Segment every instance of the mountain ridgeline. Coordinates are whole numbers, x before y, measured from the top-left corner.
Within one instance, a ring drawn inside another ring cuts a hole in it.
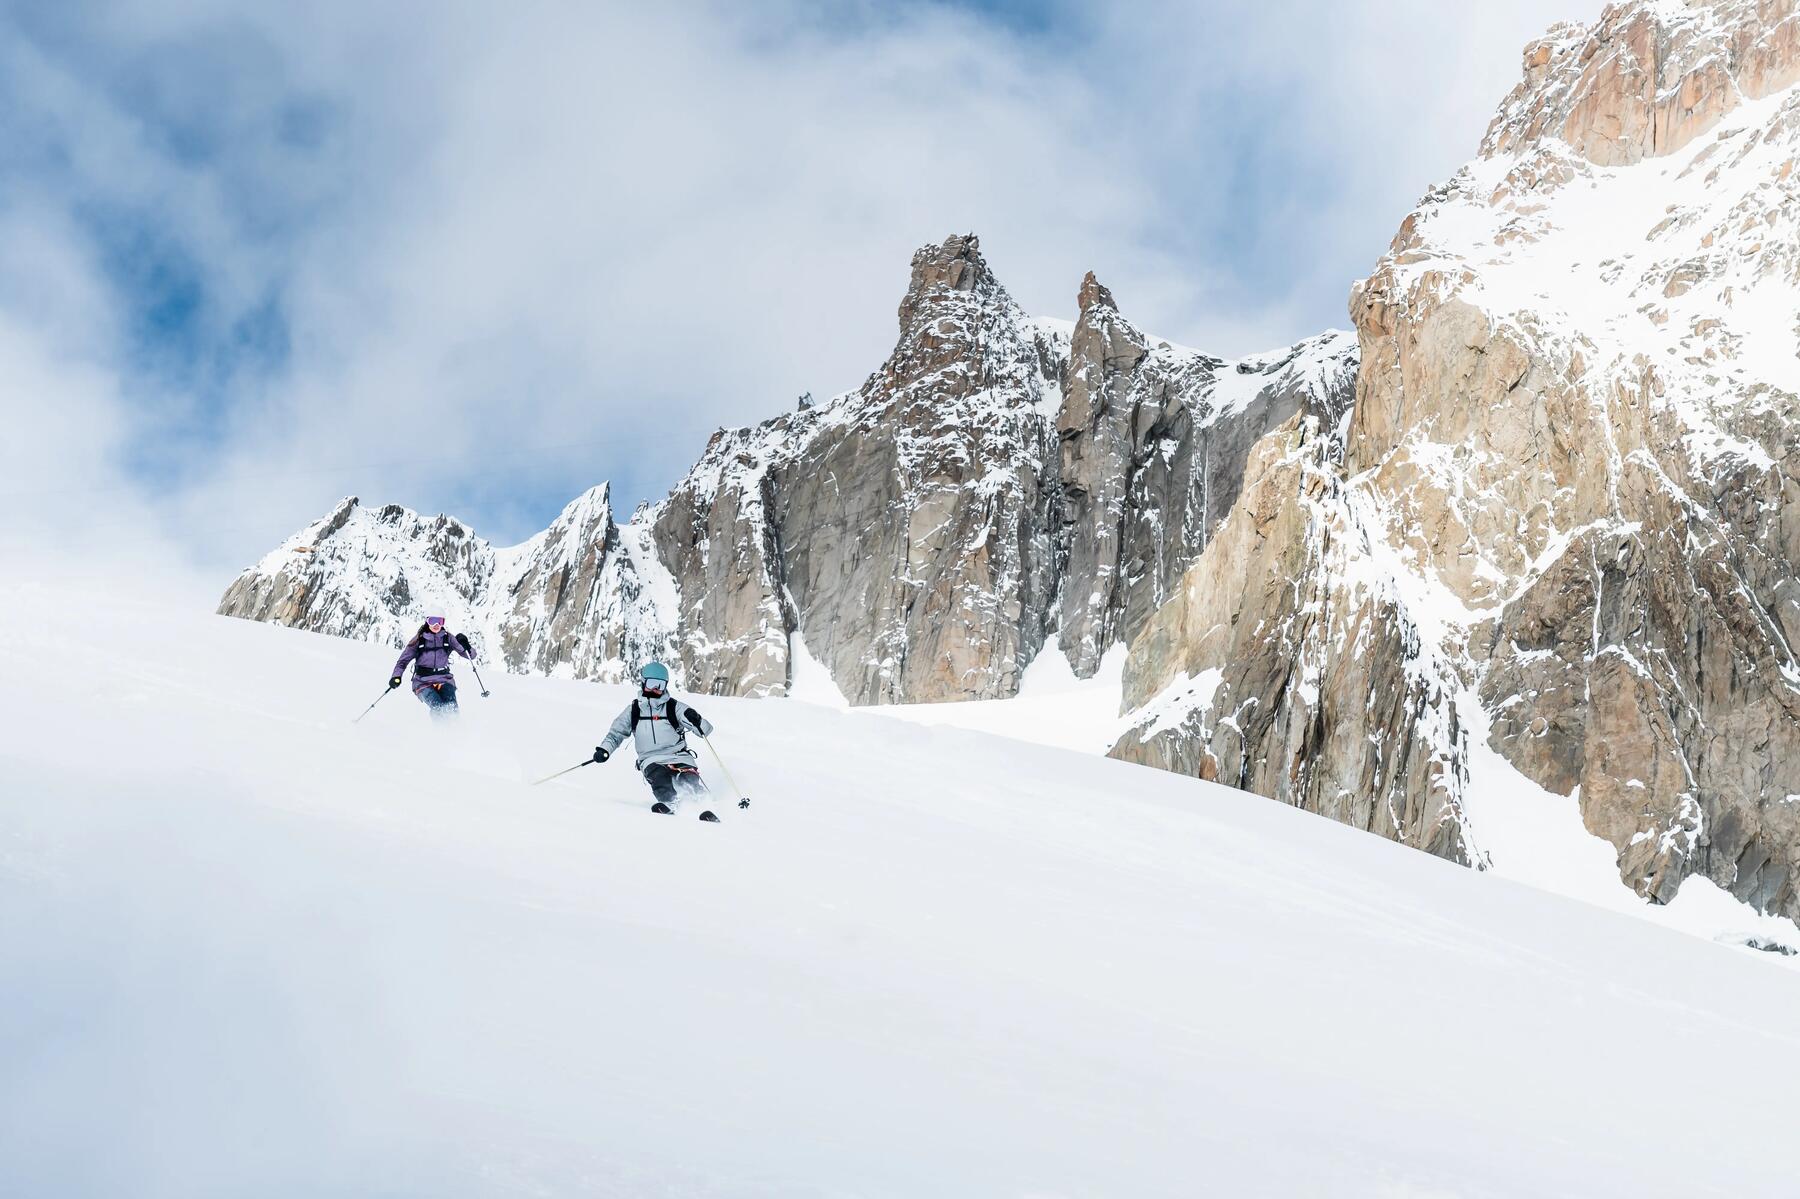
[[[457,521],[345,501],[232,583],[220,612],[395,644],[428,602],[481,635],[509,670],[614,681],[645,656],[669,659],[697,692],[781,696],[807,652],[855,704],[1006,698],[1036,654],[1053,643],[1083,678],[1123,646],[1125,731],[1113,755],[1236,785],[1469,865],[1486,860],[1471,787],[1533,786],[1571,797],[1589,830],[1613,843],[1623,879],[1655,901],[1699,873],[1757,908],[1800,917],[1800,204],[1800,20],[1795,0],[1636,0],[1609,6],[1592,26],[1559,25],[1525,49],[1522,72],[1469,165],[1424,198],[1349,302],[1356,333],[1327,333],[1274,354],[1233,362],[1147,338],[1090,274],[1073,325],[1026,318],[988,268],[972,235],[915,254],[893,354],[859,389],[747,429],[718,432],[671,495],[619,522],[604,485],[574,501],[553,526],[522,546],[494,549]]]
[[[458,625],[480,632],[511,670],[618,682],[645,656],[675,663],[686,689],[708,694],[785,695],[801,641],[854,704],[993,699],[1015,694],[1023,670],[1055,633],[1079,675],[1091,676],[1108,647],[1125,645],[1170,595],[1236,497],[1250,449],[1268,432],[1299,413],[1336,428],[1347,412],[1355,377],[1355,342],[1334,332],[1266,357],[1235,363],[1150,340],[1120,314],[1109,292],[1089,276],[1075,325],[1030,319],[1012,301],[968,235],[915,254],[894,353],[859,389],[745,429],[720,430],[670,496],[619,521],[605,484],[575,500],[549,529],[519,547],[494,549],[454,518],[424,518],[394,505],[370,511],[352,497],[244,573],[223,597],[221,613],[394,644],[415,626],[421,604],[443,607]]]

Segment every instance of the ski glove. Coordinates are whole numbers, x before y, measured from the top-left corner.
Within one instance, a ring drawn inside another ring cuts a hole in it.
[[[454,639],[462,648],[466,652],[473,653],[469,639],[466,634],[460,633],[454,634]]]
[[[403,681],[401,676],[395,676],[390,678],[388,685],[389,689],[394,689],[399,687]]]
[[[596,747],[591,760],[596,763],[605,763],[608,759],[610,755],[608,750],[603,747]]]
[[[687,707],[686,714],[687,719],[692,726],[697,729],[701,728],[702,717],[698,711],[691,707]]]

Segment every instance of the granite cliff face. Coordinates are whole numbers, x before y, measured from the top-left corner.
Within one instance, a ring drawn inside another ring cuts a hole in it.
[[[900,337],[887,362],[855,392],[750,429],[716,434],[699,464],[664,503],[656,521],[657,543],[683,595],[684,662],[694,687],[777,694],[787,681],[787,638],[798,631],[853,703],[995,698],[1015,691],[1019,673],[1042,644],[1053,566],[1047,511],[1055,480],[1044,472],[1050,444],[1043,409],[1056,395],[1067,346],[1054,332],[1027,319],[986,267],[973,237],[956,237],[917,252],[899,313]]]
[[[1475,863],[1462,802],[1469,769],[1452,676],[1407,606],[1405,588],[1382,566],[1376,531],[1344,476],[1342,435],[1314,418],[1298,416],[1254,447],[1241,497],[1171,599],[1158,610],[1130,647],[1123,700],[1135,719],[1112,756],[1238,786],[1459,862]]]
[[[1334,428],[1348,408],[1355,380],[1356,356],[1342,334],[1326,334],[1271,356],[1234,363],[1151,341],[1120,314],[1109,291],[1089,275],[1081,288],[1068,375],[1055,425],[1060,445],[1061,524],[1067,562],[1057,618],[1060,642],[1078,676],[1090,677],[1110,646],[1133,639],[1167,598],[1237,499],[1250,449],[1260,437],[1301,411]]]
[[[1488,131],[1481,157],[1425,198],[1351,302],[1362,360],[1338,467],[1318,467],[1345,521],[1324,527],[1346,556],[1326,563],[1313,609],[1276,586],[1243,590],[1211,556],[1232,553],[1225,531],[1186,579],[1181,613],[1163,612],[1133,647],[1128,700],[1145,705],[1115,754],[1222,771],[1234,726],[1249,726],[1255,755],[1290,754],[1296,725],[1322,728],[1304,771],[1354,795],[1385,777],[1367,765],[1374,746],[1415,803],[1440,789],[1454,812],[1468,736],[1480,736],[1533,783],[1577,798],[1587,828],[1613,842],[1624,879],[1658,901],[1696,872],[1762,909],[1799,916],[1800,796],[1799,500],[1800,386],[1800,22],[1792,2],[1612,5],[1591,30],[1564,25],[1526,49],[1524,78]],[[1265,683],[1308,621],[1341,619],[1374,577],[1391,594],[1388,649],[1409,663],[1405,688],[1327,659],[1312,680],[1272,695]],[[1319,522],[1318,502],[1305,490],[1284,499],[1268,522],[1278,530]],[[1224,680],[1199,703],[1184,680],[1216,665],[1220,639],[1233,645]],[[1418,769],[1420,714],[1448,705],[1448,717],[1427,721],[1437,772]],[[1463,849],[1441,838],[1438,851],[1478,858],[1481,822],[1464,814]],[[1334,737],[1368,707],[1394,709],[1358,739]],[[1262,649],[1244,643],[1244,627],[1272,630]],[[1328,812],[1329,794],[1295,801]],[[1269,732],[1270,704],[1287,705]]]
[[[785,695],[800,640],[855,704],[988,699],[1013,695],[1025,667],[1064,622],[1063,649],[1082,676],[1151,616],[1237,495],[1247,451],[1263,433],[1300,411],[1335,423],[1350,403],[1356,350],[1348,334],[1327,334],[1275,354],[1235,363],[1147,339],[1119,313],[1107,290],[1088,277],[1075,327],[1026,317],[988,268],[974,236],[957,236],[915,254],[892,355],[859,389],[746,429],[721,430],[670,496],[616,526],[603,487],[523,548],[495,551],[448,517],[429,521],[397,508],[330,529],[335,513],[244,574],[226,594],[220,612],[389,642],[415,626],[418,604],[435,604],[491,633],[508,669],[616,679],[636,655],[669,658],[691,691],[749,695]],[[323,555],[300,552],[315,541],[333,548]]]

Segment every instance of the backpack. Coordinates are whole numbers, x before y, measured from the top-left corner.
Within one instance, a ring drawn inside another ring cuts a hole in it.
[[[683,749],[687,748],[685,732],[682,726],[674,697],[670,695],[665,698],[669,715],[665,718],[677,734],[679,747]],[[655,721],[658,717],[645,717],[641,711],[640,702],[643,697],[635,697],[631,706],[630,730],[634,741],[636,729],[641,720],[648,719]]]
[[[453,635],[446,629],[442,632],[434,635],[423,625],[414,639],[419,642],[419,655],[416,655],[413,664],[415,677],[422,675],[429,678],[451,673],[449,665],[449,656],[454,650],[455,643]],[[435,669],[424,666],[420,659],[426,651],[444,650],[446,654],[446,665]],[[434,636],[441,638],[441,644],[431,645],[428,640]]]

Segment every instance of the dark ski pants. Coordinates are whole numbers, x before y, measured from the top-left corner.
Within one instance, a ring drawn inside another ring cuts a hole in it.
[[[459,711],[456,696],[456,688],[454,682],[447,682],[442,684],[425,686],[416,692],[417,696],[430,710],[434,719],[444,718],[455,714]]]
[[[681,796],[703,796],[708,793],[697,769],[693,766],[652,763],[644,768],[643,774],[657,800],[674,807]]]

